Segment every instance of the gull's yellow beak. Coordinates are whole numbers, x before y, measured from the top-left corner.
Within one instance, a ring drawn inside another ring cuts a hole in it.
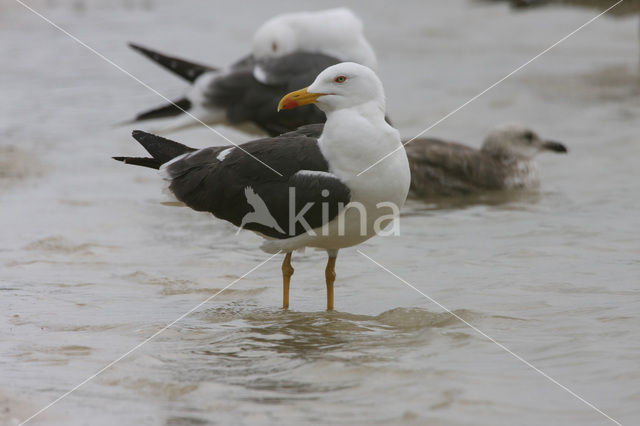
[[[278,111],[285,109],[292,109],[304,105],[308,104],[315,103],[319,97],[325,95],[322,93],[311,93],[307,92],[307,87],[299,90],[289,93],[283,97],[280,101],[278,105]]]

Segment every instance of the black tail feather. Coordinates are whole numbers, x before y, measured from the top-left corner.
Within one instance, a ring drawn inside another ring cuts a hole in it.
[[[192,82],[202,74],[211,71],[216,71],[216,68],[199,64],[174,57],[168,56],[133,43],[129,43],[130,47],[136,50],[167,69],[188,81]]]
[[[134,130],[131,135],[151,154],[152,158],[146,157],[125,157],[123,156],[111,157],[115,160],[129,164],[158,169],[165,163],[180,155],[191,152],[196,151],[195,149],[168,139],[138,130]]]
[[[152,168],[155,169],[159,169],[161,165],[159,161],[153,158],[143,157],[111,157],[115,160],[123,162],[126,164],[130,164],[135,165]]]
[[[171,140],[139,130],[133,130],[132,135],[149,153],[156,160],[161,164],[163,164],[182,154],[195,151],[196,149],[187,146]]]
[[[135,118],[133,122],[153,119],[164,118],[175,116],[181,114],[185,111],[187,111],[191,108],[192,104],[187,98],[182,98],[171,103],[139,114]]]

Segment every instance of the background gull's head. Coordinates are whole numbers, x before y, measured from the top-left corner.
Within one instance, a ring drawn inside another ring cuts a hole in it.
[[[564,153],[568,151],[564,145],[558,142],[542,139],[536,132],[524,125],[517,123],[509,123],[496,126],[491,131],[486,138],[482,147],[482,151],[493,156],[508,157],[512,157],[524,159],[531,159],[537,155],[540,151],[550,151]]]
[[[313,53],[322,53],[336,58],[342,61],[353,61],[375,69],[377,65],[377,61],[374,51],[364,36],[362,22],[352,11],[346,8],[336,8],[314,12],[301,12],[278,15],[264,23],[255,33],[253,43],[253,55],[257,58],[269,58],[283,56],[298,51],[303,51]]]

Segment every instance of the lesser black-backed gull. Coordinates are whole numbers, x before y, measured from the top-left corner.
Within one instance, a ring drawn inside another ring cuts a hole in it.
[[[469,194],[486,190],[500,190],[522,188],[526,189],[534,188],[539,185],[538,171],[534,158],[540,152],[547,151],[567,153],[566,147],[560,143],[542,139],[532,130],[520,124],[503,124],[496,127],[488,134],[480,150],[462,144],[429,138],[419,138],[409,142],[405,147],[411,170],[411,182],[410,197],[420,198]]]
[[[172,122],[166,124],[163,132],[174,130],[198,124],[199,120],[209,125],[224,124],[254,133],[264,133],[275,136],[306,124],[325,122],[325,115],[313,105],[308,105],[295,110],[277,113],[276,108],[280,99],[287,93],[297,88],[309,85],[320,72],[329,66],[341,62],[350,61],[359,63],[374,69],[377,64],[374,51],[364,36],[362,22],[348,8],[339,8],[321,11],[284,14],[270,19],[255,32],[252,53],[229,67],[222,70],[166,55],[134,44],[129,45],[161,65],[192,83],[191,89],[181,98],[170,104],[139,114],[133,122],[159,118],[175,117]],[[183,111],[188,111],[195,119]]]
[[[153,157],[147,158],[114,157],[127,163],[160,169],[161,174],[169,183],[169,188],[178,199],[195,210],[211,212],[217,217],[253,231],[267,239],[260,248],[269,253],[286,252],[282,266],[283,278],[283,307],[289,306],[289,285],[292,274],[291,257],[293,251],[307,246],[326,250],[329,257],[325,273],[327,292],[327,309],[333,309],[333,286],[335,278],[335,263],[339,249],[356,245],[370,238],[387,226],[396,218],[408,192],[410,180],[407,156],[401,146],[399,133],[385,121],[385,98],[381,82],[371,69],[355,63],[339,63],[321,72],[309,87],[288,94],[279,102],[278,109],[291,109],[314,103],[327,114],[326,124],[306,126],[280,136],[252,141],[236,147],[213,147],[197,150],[145,132],[135,131],[133,135]],[[359,173],[391,150],[396,152],[365,174]],[[269,165],[273,170],[258,162],[255,158]],[[320,137],[312,137],[321,130]]]

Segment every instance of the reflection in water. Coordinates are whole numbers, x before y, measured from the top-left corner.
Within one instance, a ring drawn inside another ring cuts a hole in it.
[[[359,369],[392,363],[395,349],[404,351],[430,344],[428,340],[451,333],[447,338],[457,341],[469,339],[468,329],[447,312],[436,313],[420,308],[397,308],[375,316],[353,314],[341,312],[297,312],[277,310],[262,310],[249,306],[235,306],[204,311],[199,317],[212,328],[210,332],[199,330],[186,336],[176,354],[164,353],[161,358],[180,380],[191,382],[221,382],[259,392],[255,397],[263,402],[267,391],[270,403],[290,398],[313,397],[318,393],[324,393],[358,386],[360,381],[357,377],[332,380],[317,376],[314,367],[332,363]],[[455,312],[467,321],[481,316],[465,309]],[[229,326],[234,328],[232,335],[226,332]],[[300,374],[291,373],[300,369]],[[220,323],[222,317],[226,322]]]

